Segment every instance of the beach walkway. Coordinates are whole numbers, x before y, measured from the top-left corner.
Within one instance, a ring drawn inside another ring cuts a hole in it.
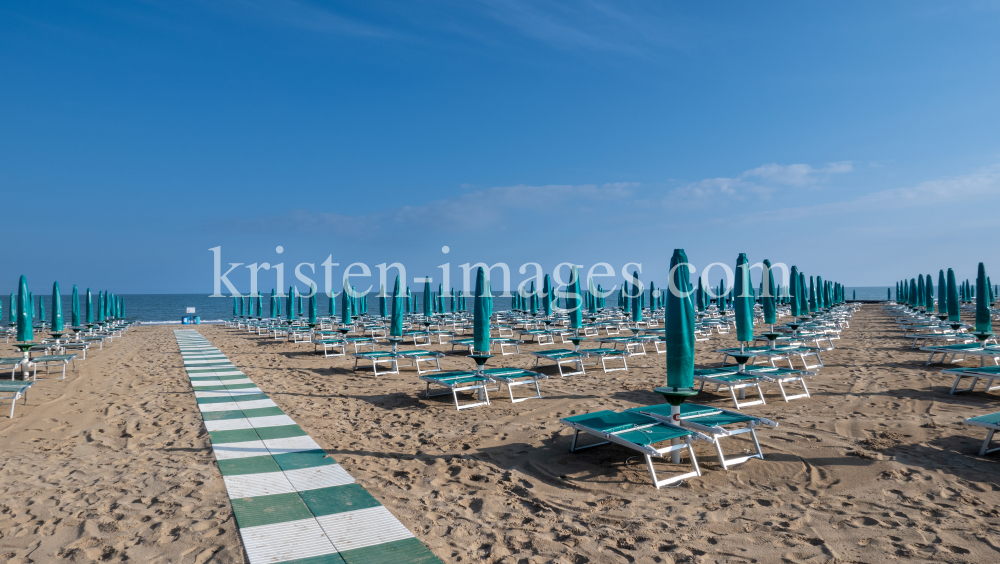
[[[176,330],[174,333],[223,477],[244,545],[251,564],[268,563],[324,564],[435,563],[440,561],[382,505],[362,487],[262,391],[205,338],[195,330]]]

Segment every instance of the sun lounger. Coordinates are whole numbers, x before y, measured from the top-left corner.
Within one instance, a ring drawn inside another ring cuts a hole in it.
[[[585,358],[596,357],[600,359],[604,373],[623,370],[627,370],[627,358],[631,354],[627,351],[604,348],[596,348],[594,349],[581,349],[580,352]],[[609,359],[616,359],[623,362],[623,366],[618,368],[613,368],[609,369],[606,364]],[[598,364],[595,361],[594,365]]]
[[[390,364],[390,370],[384,370],[382,374],[394,374],[398,373],[398,366],[397,359],[398,355],[388,351],[373,351],[371,352],[360,352],[352,353],[351,356],[355,358],[355,363],[354,370],[357,371],[360,360],[366,360],[372,363],[373,370],[375,378],[379,375],[378,368],[379,364]]]
[[[440,352],[425,350],[408,350],[406,351],[397,351],[397,355],[402,358],[410,359],[412,362],[411,366],[415,366],[419,375],[424,372],[439,372],[442,370],[440,364],[440,358],[446,356]],[[436,364],[436,370],[430,370],[422,371],[420,367],[420,362],[432,362]]]
[[[490,344],[491,352],[498,345],[502,355],[519,354],[519,345],[523,341],[509,338],[490,338]],[[454,339],[450,342],[453,352],[457,346],[468,350],[471,354],[474,341],[472,338],[465,338],[463,339]],[[514,347],[514,352],[508,352],[507,347]]]
[[[6,357],[0,358],[0,368],[5,368],[10,367],[12,371],[11,376],[11,380],[13,380],[16,373],[17,368],[23,360],[23,356],[19,356],[15,357]]]
[[[967,333],[961,333],[950,332],[946,333],[932,333],[915,335],[911,348],[916,349],[926,346],[941,346],[948,343],[957,344],[962,344],[976,341],[975,337]]]
[[[490,404],[488,394],[487,385],[490,381],[489,377],[484,374],[478,374],[468,371],[458,371],[456,372],[441,372],[418,377],[426,383],[425,398],[435,397],[449,394],[453,395],[454,402],[457,410],[467,409]],[[472,392],[476,392],[477,400],[473,404],[460,405],[457,393],[462,392]],[[449,391],[431,394],[431,384],[443,387]]]
[[[75,362],[77,355],[73,354],[67,354],[63,355],[42,355],[31,358],[31,362],[35,364],[35,371],[33,375],[33,379],[37,379],[37,368],[43,365],[46,369],[46,374],[50,374],[50,368],[53,366],[61,367],[61,379],[65,379],[66,366],[71,362],[73,363],[73,369],[76,373],[76,367]]]
[[[560,419],[560,422],[574,430],[570,452],[607,444],[614,443],[639,452],[645,459],[653,484],[657,488],[689,478],[701,475],[691,443],[696,432],[634,412],[626,412],[620,413],[606,410],[592,413],[572,416]],[[652,461],[652,457],[663,458],[665,454],[686,450],[693,466],[693,471],[663,479],[658,479]],[[580,432],[605,439],[601,442],[583,446],[578,446]],[[682,441],[678,444],[671,444],[675,439]]]
[[[345,340],[337,338],[338,339],[320,339],[313,341],[314,347],[314,352],[318,350],[321,346],[324,357],[345,356],[347,343]],[[332,354],[328,353],[331,349],[335,350],[339,348],[341,352]]]
[[[795,399],[811,397],[805,382],[805,376],[814,376],[817,372],[773,367],[746,366],[743,372],[749,374],[756,375],[769,382],[777,383],[781,394],[785,402]],[[797,381],[803,388],[803,393],[792,395],[788,395],[784,386]]]
[[[681,404],[678,424],[712,438],[720,464],[727,470],[729,466],[739,464],[754,458],[764,459],[755,429],[763,425],[776,427],[777,423],[764,418],[750,416],[740,413],[714,407],[690,403]],[[725,459],[721,445],[721,439],[749,433],[755,449],[752,454]],[[671,406],[666,404],[633,408],[629,410],[666,422],[672,421]]]
[[[993,386],[993,381],[1000,378],[1000,366],[985,366],[987,367],[961,368],[946,369],[941,371],[947,374],[957,376],[949,393],[954,394],[961,392],[969,392],[973,391],[979,379],[986,380],[985,392],[989,392],[995,390],[1000,389],[1000,385]],[[969,387],[960,389],[958,388],[963,378],[972,378],[972,382]]]
[[[531,352],[531,354],[536,357],[536,362],[535,367],[538,367],[540,360],[544,359],[555,363],[559,371],[561,377],[576,375],[585,373],[583,362],[585,355],[575,351],[566,349],[556,349],[552,350]],[[563,364],[576,364],[576,371],[569,373],[563,372]]]
[[[25,381],[0,381],[0,399],[10,399],[12,403],[9,418],[13,418],[15,405],[17,399],[23,399],[23,403],[26,403],[26,395],[27,391],[33,384],[33,382]]]
[[[555,343],[554,337],[549,330],[541,329],[526,329],[518,331],[518,336],[519,340],[529,342],[534,339],[537,345],[549,345]]]
[[[963,422],[967,424],[987,428],[987,435],[979,454],[982,456],[992,452],[1000,451],[1000,447],[994,448],[989,448],[995,432],[1000,430],[1000,412],[999,412],[966,419]]]
[[[965,343],[949,345],[922,347],[921,351],[930,353],[926,365],[930,365],[935,355],[940,354],[942,355],[941,363],[950,363],[954,364],[963,361],[967,355],[980,356],[983,362],[987,358],[992,357],[994,364],[1000,356],[1000,348],[995,345],[984,347],[978,342]],[[948,355],[951,355],[951,361],[947,361]]]
[[[509,367],[511,368],[494,368],[484,370],[484,373],[494,382],[498,384],[496,391],[500,391],[506,385],[512,403],[516,403],[531,399],[542,399],[538,382],[538,378],[548,378],[544,374],[517,368]],[[536,396],[531,396],[523,397],[515,399],[512,390],[514,386],[533,385],[536,389]]]
[[[644,335],[642,336],[633,337],[625,336],[597,338],[596,342],[601,343],[612,344],[617,349],[619,345],[632,356],[646,355],[644,343],[647,341],[655,341],[657,337],[654,335]]]
[[[760,387],[760,382],[763,378],[759,375],[739,372],[737,366],[728,366],[720,368],[694,369],[694,380],[701,382],[699,392],[703,391],[705,384],[709,383],[717,385],[716,391],[720,391],[724,387],[728,390],[736,408],[739,409],[743,407],[766,404],[763,393]],[[760,399],[741,403],[738,399],[743,399],[747,388],[755,388]],[[739,390],[741,398],[737,398],[736,390]]]

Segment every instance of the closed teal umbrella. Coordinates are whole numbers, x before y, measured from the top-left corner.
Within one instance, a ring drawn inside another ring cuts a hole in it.
[[[566,301],[566,307],[569,311],[570,327],[574,331],[582,328],[582,304],[579,274],[577,267],[573,266],[571,272],[571,280],[567,290],[568,294]]]
[[[118,305],[118,309],[120,317],[123,319],[125,318],[124,309],[124,297],[122,296],[120,297],[119,298]]]
[[[696,304],[698,312],[704,312],[706,307],[706,302],[705,298],[703,285],[701,276],[698,279],[698,285],[696,295]],[[667,300],[669,304],[669,296]]]
[[[918,307],[918,297],[919,295],[915,278],[911,278],[910,283],[909,289],[910,297],[910,303],[911,307]]]
[[[808,301],[809,312],[812,313],[817,310],[816,295],[814,284],[814,277],[810,275],[809,279],[809,303]]]
[[[397,273],[392,296],[392,307],[389,334],[389,338],[402,338],[403,332],[402,324],[403,320],[404,298],[401,291],[400,284],[400,278]]]
[[[924,299],[928,314],[934,312],[934,303],[933,286],[931,277],[928,273],[925,278],[924,288],[925,292],[925,299]]]
[[[917,307],[924,308],[926,304],[924,302],[925,298],[924,281],[923,276],[919,275],[917,277],[917,292],[916,297]]]
[[[73,286],[71,308],[71,322],[73,327],[79,327],[81,324],[79,300],[79,294],[77,285],[75,283]]]
[[[488,289],[484,269],[480,266],[477,270],[474,300],[473,325],[473,355],[488,355],[490,351],[490,321],[492,313],[490,301],[487,297]],[[425,282],[425,295],[429,293],[429,282]],[[425,316],[427,311],[425,305]]]
[[[642,320],[641,297],[643,293],[637,271],[634,271],[632,281],[631,295],[632,321],[635,322],[641,322]]]
[[[770,325],[776,324],[776,303],[774,279],[770,261],[766,259],[763,262],[764,271],[762,274],[762,288],[761,299],[764,318],[764,322]]]
[[[388,317],[387,304],[387,297],[385,291],[384,285],[380,285],[379,300],[379,315],[384,318]]]
[[[327,292],[329,300],[328,308],[329,312],[328,314],[331,319],[335,319],[336,315],[336,302],[334,293],[332,289],[329,289]]]
[[[798,279],[799,275],[797,266],[793,265],[791,269],[789,291],[791,315],[795,317],[803,315],[799,308],[798,289]]]
[[[57,280],[53,285],[53,291],[52,298],[53,304],[52,308],[51,331],[55,333],[62,332],[64,328],[60,287]]]
[[[286,313],[286,317],[288,321],[292,321],[296,318],[295,305],[295,301],[296,289],[290,285],[288,292],[286,306],[287,310]]]
[[[308,323],[312,325],[316,324],[318,316],[317,291],[315,284],[311,284],[310,293],[308,300]]]
[[[734,306],[737,340],[741,343],[753,341],[753,303],[750,296],[749,271],[749,263],[745,253],[740,253],[737,260],[735,275],[734,294]]]
[[[43,296],[40,296],[38,301],[39,307],[39,319],[40,319],[42,323],[44,323],[45,311],[44,305]]]
[[[800,310],[804,316],[809,314],[808,294],[807,290],[805,274],[801,272],[799,274],[799,290]]]
[[[826,294],[827,288],[821,276],[816,276],[816,286],[817,290],[816,295],[816,310],[822,310],[829,306],[826,302]]]
[[[456,312],[456,296],[455,292],[454,287],[451,287],[449,297],[449,310],[452,314]]]
[[[258,289],[257,295],[255,297],[257,317],[263,317],[262,296]]]
[[[341,325],[350,325],[351,321],[349,297],[349,279],[345,278],[343,290],[341,294]]]
[[[552,303],[552,293],[553,289],[551,285],[550,276],[546,273],[543,280],[543,309],[546,317],[551,317],[553,312]]]
[[[982,334],[991,333],[991,318],[988,300],[989,291],[987,288],[987,278],[984,263],[980,262],[978,268],[976,283],[976,332]]]
[[[651,310],[656,310],[657,306],[656,297],[657,295],[654,282],[651,280],[649,288],[649,302]]]
[[[97,323],[102,323],[104,320],[104,306],[103,308],[104,293],[99,291],[96,308],[97,316]]]
[[[530,290],[529,294],[530,306],[530,314],[533,316],[537,315],[538,311],[537,293],[534,281],[532,281]]]
[[[939,315],[946,315],[948,311],[948,302],[947,285],[944,270],[940,268],[938,279],[938,301],[937,308]]]
[[[405,309],[405,313],[407,314],[411,313],[411,302],[412,294],[409,287],[407,285],[406,291],[406,295],[404,299]],[[413,309],[415,312],[415,308],[412,308]]]
[[[92,293],[90,288],[87,288],[86,297],[86,324],[94,324],[94,314],[92,300]]]
[[[12,292],[10,296],[8,316],[9,324],[12,326],[16,324],[16,319],[17,311],[15,294]]]
[[[663,394],[672,406],[672,414],[679,414],[681,404],[687,396],[691,396],[697,393],[693,388],[694,379],[695,349],[694,331],[695,327],[695,313],[691,299],[684,294],[689,294],[692,288],[687,256],[683,249],[675,249],[670,262],[670,289],[666,297],[665,320],[666,370],[667,386],[655,389],[656,392]]]
[[[953,269],[949,268],[947,272],[947,310],[949,323],[961,323],[960,312],[960,305],[958,285],[956,279]]]
[[[17,308],[18,312],[17,317],[17,327],[16,332],[18,341],[32,341],[34,338],[30,311],[31,307],[26,277],[22,274],[19,281]]]
[[[423,296],[423,314],[425,318],[430,318],[432,314],[431,294],[430,285],[430,279],[425,277]]]

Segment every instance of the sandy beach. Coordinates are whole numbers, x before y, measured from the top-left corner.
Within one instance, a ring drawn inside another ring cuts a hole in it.
[[[213,325],[196,327],[444,562],[878,562],[932,559],[939,562],[991,562],[1000,557],[1000,490],[997,455],[976,456],[985,431],[961,424],[961,419],[997,410],[997,394],[947,395],[952,379],[940,373],[941,365],[925,367],[926,354],[914,351],[877,304],[860,310],[808,386],[814,397],[784,403],[773,384],[766,386],[768,404],[745,410],[780,423],[758,433],[766,457],[722,471],[708,442],[695,443],[703,474],[674,488],[654,489],[642,462],[622,447],[606,446],[570,454],[571,432],[558,418],[603,409],[617,410],[664,401],[650,390],[664,383],[664,354],[630,357],[628,371],[559,378],[553,368],[542,385],[543,399],[513,404],[495,393],[493,405],[457,412],[448,396],[427,399],[412,367],[375,379],[369,369],[354,372],[352,360],[315,355],[311,344],[292,344]],[[86,360],[64,380],[39,380],[13,419],[0,419],[0,560],[11,562],[244,562],[244,554],[223,484],[170,327],[141,327]],[[717,335],[697,346],[699,367],[716,366],[722,358],[714,349],[735,344],[733,335]],[[533,366],[534,356],[495,356],[489,366]],[[694,401],[730,408],[728,394],[702,393]],[[446,370],[472,368],[467,357],[449,354],[441,363]]]

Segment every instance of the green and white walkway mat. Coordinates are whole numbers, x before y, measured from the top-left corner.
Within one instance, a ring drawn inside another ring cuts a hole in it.
[[[231,503],[250,564],[275,563],[315,564],[440,563],[438,559],[383,506],[362,487],[262,391],[196,330],[176,330],[175,334]]]

